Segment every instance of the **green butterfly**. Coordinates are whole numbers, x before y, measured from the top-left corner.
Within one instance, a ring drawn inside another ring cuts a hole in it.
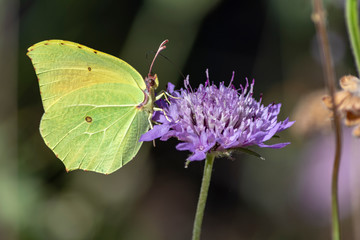
[[[155,90],[158,85],[157,75],[151,75],[152,66],[156,57],[161,50],[165,49],[166,40],[161,44],[151,65],[149,73],[145,79],[131,66],[125,62],[115,57],[73,42],[58,40],[48,40],[36,44],[30,47],[27,54],[30,58],[38,77],[44,112],[40,125],[40,132],[46,144],[64,164],[68,171],[79,169],[93,171],[105,174],[109,174],[117,170],[134,158],[143,143],[138,140],[151,126],[151,118],[154,110]]]

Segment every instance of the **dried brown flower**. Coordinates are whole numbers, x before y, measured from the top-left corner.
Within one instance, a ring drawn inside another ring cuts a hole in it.
[[[334,101],[338,111],[341,115],[342,118],[344,118],[344,122],[346,126],[356,126],[353,131],[353,135],[360,138],[360,80],[356,77],[351,75],[347,75],[340,79],[340,85],[343,90],[336,93]],[[330,96],[324,96],[323,99],[324,104],[330,109],[334,106],[332,104],[332,100]]]

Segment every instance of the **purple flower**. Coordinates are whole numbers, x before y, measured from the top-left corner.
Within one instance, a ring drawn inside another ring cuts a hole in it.
[[[161,124],[155,125],[153,129],[142,135],[139,141],[149,141],[159,138],[164,142],[171,137],[175,137],[182,142],[176,146],[176,150],[187,150],[193,153],[188,159],[190,161],[205,159],[207,153],[227,154],[228,152],[237,148],[243,148],[248,146],[257,145],[260,147],[281,148],[290,143],[282,143],[271,145],[265,145],[264,142],[270,139],[277,133],[291,126],[295,122],[291,122],[287,119],[281,122],[277,122],[277,117],[280,111],[281,104],[271,104],[265,107],[260,101],[256,101],[253,97],[253,92],[254,80],[249,87],[248,80],[244,88],[241,84],[238,91],[232,84],[234,73],[228,88],[221,82],[219,87],[209,82],[208,72],[206,70],[207,78],[205,85],[200,85],[198,89],[194,90],[190,86],[188,77],[184,80],[185,89],[180,89],[180,91],[174,91],[174,86],[170,82],[167,91],[175,97],[169,97],[168,102],[164,100],[157,101],[158,105],[164,110],[154,112],[153,120]]]

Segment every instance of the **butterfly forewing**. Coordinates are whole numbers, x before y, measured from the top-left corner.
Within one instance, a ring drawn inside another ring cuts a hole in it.
[[[42,41],[34,45],[28,49],[28,55],[31,59],[38,77],[41,94],[45,111],[52,104],[69,93],[75,90],[84,88],[101,83],[119,83],[133,86],[139,90],[132,93],[141,102],[144,96],[142,92],[146,87],[143,79],[139,73],[127,63],[117,58],[102,52],[91,49],[82,45],[66,41],[58,40]]]

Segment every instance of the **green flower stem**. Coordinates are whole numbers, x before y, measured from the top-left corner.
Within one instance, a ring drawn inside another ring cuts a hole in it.
[[[192,240],[200,240],[202,222],[205,208],[211,176],[212,172],[213,164],[215,157],[213,154],[207,154],[203,175],[200,193],[196,212],[195,217],[193,228]]]
[[[358,0],[346,0],[346,6],[345,11],[346,19],[346,23],[348,31],[350,43],[352,48],[352,51],[354,56],[358,74],[360,74],[360,35],[358,21]]]
[[[332,183],[331,190],[332,188],[331,194],[332,202],[331,206],[332,210],[332,240],[339,240],[341,239],[340,234],[340,221],[339,217],[338,190],[338,178],[340,163],[340,157],[336,158],[336,159],[334,163],[332,177]]]

